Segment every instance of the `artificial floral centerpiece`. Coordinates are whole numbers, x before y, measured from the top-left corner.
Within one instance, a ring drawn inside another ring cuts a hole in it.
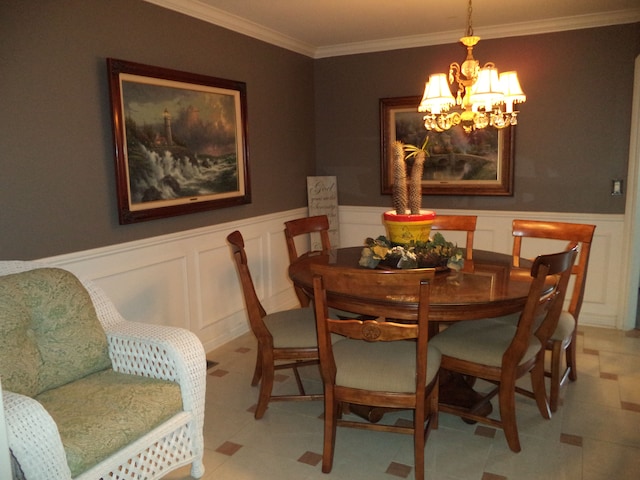
[[[394,245],[384,236],[380,236],[375,239],[370,237],[365,240],[365,246],[362,251],[359,265],[368,268],[375,268],[379,266],[402,269],[427,268],[434,268],[438,270],[445,270],[449,269],[460,270],[464,264],[464,259],[461,250],[454,244],[445,240],[444,236],[437,231],[428,242],[419,242],[406,245]]]
[[[368,268],[375,268],[381,265],[400,269],[421,268],[434,268],[444,270],[450,268],[461,269],[464,261],[460,249],[452,243],[445,240],[442,234],[438,232],[431,239],[430,230],[436,212],[421,210],[422,192],[422,177],[425,159],[428,155],[427,149],[428,135],[422,147],[411,145],[405,145],[400,141],[395,141],[392,146],[393,150],[394,164],[393,203],[395,211],[385,212],[383,216],[389,238],[381,235],[375,239],[367,237],[358,265]],[[408,183],[406,160],[414,158]]]

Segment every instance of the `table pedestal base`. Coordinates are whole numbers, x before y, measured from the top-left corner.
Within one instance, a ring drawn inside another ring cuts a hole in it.
[[[465,409],[471,411],[477,415],[487,417],[492,411],[492,406],[490,402],[480,403],[484,397],[473,389],[468,379],[462,375],[444,370],[440,370],[439,398],[439,404],[447,405],[452,407]],[[343,408],[343,414],[352,413],[372,423],[378,423],[383,417],[385,413],[396,410],[391,408],[374,407],[354,404],[345,404]],[[474,421],[462,418],[465,423],[472,424],[478,423]]]

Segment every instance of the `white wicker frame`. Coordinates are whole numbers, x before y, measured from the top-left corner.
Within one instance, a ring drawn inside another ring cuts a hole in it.
[[[92,298],[98,316],[107,334],[110,355],[114,370],[125,373],[175,381],[180,385],[184,410],[153,430],[75,478],[74,480],[119,479],[156,479],[179,467],[191,463],[191,477],[200,478],[204,475],[203,454],[204,446],[203,433],[206,380],[206,360],[203,346],[195,334],[184,329],[131,322],[124,320],[113,304],[99,288],[90,281],[80,279]],[[43,480],[72,479],[56,425],[44,408],[32,398],[3,390],[3,395],[9,447],[27,480]],[[50,266],[36,262],[2,261],[0,265],[0,276]]]

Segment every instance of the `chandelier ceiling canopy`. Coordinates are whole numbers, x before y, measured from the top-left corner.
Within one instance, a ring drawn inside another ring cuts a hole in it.
[[[504,128],[517,124],[517,113],[513,104],[526,102],[526,96],[521,89],[516,71],[499,72],[494,63],[488,61],[481,69],[479,61],[473,57],[473,48],[481,38],[473,35],[472,20],[472,1],[469,0],[467,29],[466,35],[459,40],[467,49],[467,57],[461,65],[456,62],[451,63],[448,75],[443,73],[431,74],[426,84],[422,100],[418,108],[418,112],[424,112],[424,124],[426,129],[441,132],[461,123],[466,132],[489,126]],[[454,81],[457,86],[456,98],[452,95],[449,84],[454,85]]]

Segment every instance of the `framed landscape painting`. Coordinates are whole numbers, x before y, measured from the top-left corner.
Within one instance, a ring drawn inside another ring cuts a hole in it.
[[[111,58],[107,60],[116,159],[116,176],[119,218],[120,224],[125,224],[250,203],[251,199],[248,166],[248,155],[246,117],[246,83],[150,66]]]
[[[425,160],[422,184],[422,193],[436,195],[513,195],[513,126],[500,130],[490,127],[466,133],[460,125],[443,132],[427,131],[424,126],[423,113],[416,111],[422,97],[410,97],[382,98],[380,102],[381,144],[381,190],[383,194],[391,194],[393,183],[393,162],[391,145],[396,139],[408,144],[422,146],[427,136],[429,157]]]

